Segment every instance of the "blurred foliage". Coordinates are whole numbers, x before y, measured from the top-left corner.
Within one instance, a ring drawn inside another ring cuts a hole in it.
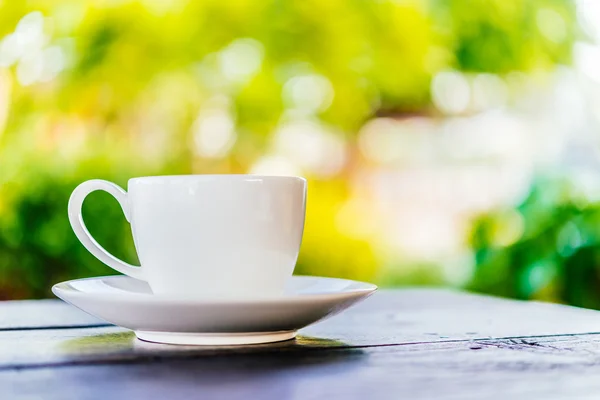
[[[471,288],[479,291],[523,299],[535,299],[561,302],[589,308],[600,308],[600,294],[598,290],[600,283],[600,202],[591,200],[582,188],[570,180],[558,177],[549,177],[538,180],[525,200],[516,208],[496,212],[483,216],[475,223],[472,238],[473,247],[476,251],[477,267]]]
[[[0,2],[0,66],[0,298],[47,297],[51,284],[64,279],[112,273],[79,245],[69,227],[66,215],[67,196],[78,183],[91,178],[109,179],[125,187],[128,178],[142,175],[192,173],[246,173],[262,156],[272,154],[275,134],[285,123],[299,119],[318,122],[322,128],[348,145],[349,155],[344,168],[332,174],[299,168],[311,180],[306,232],[297,272],[375,280],[381,263],[375,238],[350,236],[338,228],[336,214],[350,195],[348,186],[358,166],[353,150],[355,133],[366,120],[380,114],[431,113],[430,81],[437,72],[450,69],[499,73],[543,70],[568,61],[576,32],[573,3],[559,0],[393,1],[266,1],[118,1],[96,2],[59,0],[45,1]],[[84,216],[92,234],[110,251],[133,262],[136,258],[128,227],[113,199],[98,193],[85,202]],[[223,108],[235,125],[236,143],[226,154],[208,157],[195,150],[193,127],[202,109]],[[43,17],[42,41],[11,61],[7,52],[9,35]],[[532,289],[514,289],[483,275],[495,249],[486,250],[486,223],[482,223],[477,241],[483,262],[477,288],[525,297]],[[325,87],[325,94],[315,101],[290,86],[294,78],[308,76]],[[39,70],[39,55],[58,55],[60,71],[50,71],[47,80]],[[546,20],[560,28],[560,38],[543,28]],[[555,260],[544,252],[540,260]],[[547,224],[559,224],[550,215]]]

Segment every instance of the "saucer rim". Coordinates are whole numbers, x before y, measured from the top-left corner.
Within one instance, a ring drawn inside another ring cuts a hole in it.
[[[130,302],[171,304],[184,304],[233,306],[241,304],[252,305],[286,304],[284,303],[296,304],[305,302],[326,301],[346,299],[352,299],[358,297],[367,297],[378,290],[378,286],[372,283],[342,278],[327,277],[310,275],[293,275],[290,279],[315,279],[333,281],[340,281],[361,285],[361,287],[326,293],[317,293],[282,295],[281,296],[246,299],[196,299],[183,296],[169,295],[159,295],[122,291],[116,291],[110,294],[110,298],[117,302],[122,299]],[[136,279],[125,275],[117,275],[112,275],[75,279],[61,282],[54,284],[51,289],[54,295],[65,301],[69,302],[65,297],[89,298],[97,298],[106,301],[107,293],[91,293],[75,289],[69,284],[82,281],[112,279]]]

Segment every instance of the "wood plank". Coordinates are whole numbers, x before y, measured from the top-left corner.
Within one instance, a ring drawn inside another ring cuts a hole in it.
[[[0,302],[0,331],[7,330],[56,328],[69,327],[78,327],[107,326],[108,324],[82,311],[59,300],[43,300],[7,301]]]
[[[115,362],[148,361],[160,359],[220,356],[243,354],[265,354],[314,349],[324,349],[332,347],[348,348],[353,346],[343,342],[321,338],[301,336],[294,340],[269,344],[246,346],[222,346],[218,347],[165,345],[138,340],[132,332],[118,327],[102,327],[98,328],[14,331],[0,332],[0,370],[11,369],[35,368],[39,367],[90,364],[102,362]]]
[[[389,344],[456,339],[468,340],[473,338],[492,337],[547,335],[573,333],[600,332],[600,312],[547,303],[517,301],[442,289],[403,289],[399,290],[382,290],[343,313],[307,329],[310,336],[325,336],[332,339],[347,340],[350,332],[352,341],[361,344]],[[0,331],[10,329],[105,326],[105,322],[95,318],[59,300],[0,302]]]
[[[246,354],[178,359],[156,359],[143,362],[0,371],[0,387],[4,399],[28,398],[59,399],[121,399],[166,398],[175,400],[192,398],[263,399],[315,399],[319,398],[370,399],[433,399],[447,400],[470,399],[502,400],[509,399],[547,400],[597,399],[600,395],[600,335],[575,335],[522,340],[518,339],[426,343],[358,349],[316,349],[308,351],[287,351],[266,353],[259,356]]]
[[[202,398],[346,398],[477,399],[597,399],[600,395],[600,334],[566,334],[600,331],[598,312],[550,304],[518,302],[446,291],[420,290],[381,291],[360,305],[331,319],[307,328],[298,340],[274,344],[242,347],[210,348],[159,345],[137,341],[129,331],[116,327],[68,328],[86,321],[73,314],[65,319],[70,307],[56,302],[31,303],[33,316],[20,317],[19,323],[35,329],[0,331],[0,398],[88,399],[163,398],[175,399]],[[16,315],[14,304],[1,304],[0,315]],[[50,329],[55,322],[67,321],[58,329]],[[36,323],[38,314],[45,324]],[[57,311],[59,316],[45,315]]]
[[[16,330],[0,332],[0,368],[25,368],[30,366],[121,361],[151,359],[156,357],[169,358],[207,356],[218,354],[228,355],[240,353],[268,353],[286,350],[301,350],[336,347],[346,348],[449,341],[565,334],[577,334],[599,331],[600,313],[593,311],[551,304],[520,302],[439,290],[403,290],[399,291],[384,291],[339,315],[302,330],[300,339],[296,341],[256,346],[215,348],[160,345],[137,340],[131,332],[117,327],[24,331]]]
[[[375,294],[362,303],[329,320],[324,321],[305,330],[308,335],[359,344],[395,344],[457,340],[470,340],[478,338],[490,338],[588,333],[600,333],[600,312],[591,310],[549,303],[513,300],[440,289],[403,289],[383,291]]]

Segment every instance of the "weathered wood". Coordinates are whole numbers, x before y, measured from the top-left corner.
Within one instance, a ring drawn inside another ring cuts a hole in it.
[[[29,300],[25,301],[8,301],[0,302],[0,331],[7,330],[32,329],[41,329],[71,327],[107,326],[108,324],[82,311],[59,300]]]
[[[0,371],[0,385],[4,399],[26,398],[61,399],[178,399],[201,398],[252,399],[317,399],[324,398],[365,399],[436,399],[447,400],[470,399],[502,400],[509,399],[547,400],[564,399],[597,399],[600,395],[600,335],[548,337],[537,340],[493,340],[428,343],[357,349],[328,349],[274,352],[262,354],[239,354],[226,357],[197,357],[185,359],[159,359],[123,363]]]
[[[456,399],[598,399],[600,393],[600,333],[600,313],[566,306],[506,300],[442,290],[411,289],[381,292],[341,314],[303,330],[296,341],[254,346],[217,348],[160,345],[137,340],[131,332],[114,326],[107,326],[65,304],[53,301],[0,303],[0,399],[40,398],[47,399],[113,399],[162,398],[176,399],[203,398],[251,399],[323,398]]]
[[[380,291],[361,303],[338,316],[310,327],[304,331],[307,335],[337,340],[359,345],[397,344],[454,340],[471,340],[477,338],[490,338],[588,333],[600,333],[600,312],[596,311],[549,303],[519,301],[438,289],[405,289],[399,290]]]
[[[600,312],[547,303],[518,301],[440,289],[404,289],[400,290],[381,290],[366,300],[337,316],[309,328],[310,335],[319,336],[326,332],[328,337],[339,336],[340,340],[345,340],[351,331],[352,340],[368,344],[389,344],[424,341],[486,337],[522,336],[596,332],[600,332]],[[106,326],[105,322],[95,318],[59,300],[0,302],[0,331],[9,329]]]
[[[332,347],[349,348],[358,346],[334,340],[301,336],[294,340],[269,344],[246,346],[223,346],[217,347],[164,345],[137,340],[133,332],[117,327],[102,327],[98,328],[0,332],[0,370],[12,369],[35,368],[46,366],[56,366],[90,364],[105,362],[130,362],[135,361],[144,362],[158,359],[221,356],[244,354],[265,354],[314,349],[324,349]]]
[[[551,304],[520,302],[439,290],[404,290],[400,291],[383,291],[341,314],[302,330],[300,339],[289,342],[243,347],[195,347],[163,345],[138,341],[131,332],[114,326],[79,329],[15,330],[0,332],[0,368],[22,368],[47,364],[56,365],[104,361],[128,361],[138,359],[180,357],[222,354],[226,355],[240,353],[267,353],[280,350],[339,347],[346,348],[372,346],[510,337],[526,337],[563,334],[578,334],[600,331],[600,313],[593,311]],[[49,303],[43,302],[36,313],[40,313]],[[10,305],[3,307],[4,311],[12,309]]]

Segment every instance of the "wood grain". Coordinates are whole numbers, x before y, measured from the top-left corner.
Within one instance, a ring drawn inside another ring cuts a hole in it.
[[[304,329],[297,340],[272,344],[236,347],[197,347],[160,345],[136,340],[132,332],[102,322],[58,301],[0,303],[0,399],[187,399],[192,398],[263,399],[338,399],[502,399],[600,399],[600,327],[600,312],[544,303],[514,301],[444,290],[426,289],[381,291],[342,314]]]
[[[356,344],[390,344],[455,339],[470,339],[484,337],[521,336],[600,332],[600,320],[598,312],[572,307],[546,303],[516,301],[441,289],[405,289],[401,290],[381,290],[369,298],[339,315],[308,328],[305,332],[311,336],[325,336],[330,339],[348,340],[348,334]],[[106,326],[105,322],[89,315],[59,300],[0,302],[0,330],[58,328]]]
[[[597,399],[600,395],[600,335],[547,337],[538,340],[526,339],[467,341],[440,343],[426,343],[356,349],[314,349],[307,351],[286,351],[261,354],[233,354],[226,356],[179,358],[161,358],[133,362],[0,371],[0,384],[7,399],[34,398],[53,399],[187,399],[191,398],[262,399],[439,399],[443,400],[476,399],[502,400],[507,399]]]
[[[138,341],[130,331],[113,326],[77,328],[77,324],[94,322],[87,317],[79,319],[73,308],[63,303],[41,302],[33,315],[51,315],[59,309],[54,325],[64,324],[61,329],[45,329],[0,331],[0,368],[25,368],[29,366],[74,364],[142,359],[247,353],[267,353],[281,350],[336,347],[347,348],[465,340],[470,341],[494,338],[523,337],[591,333],[599,331],[600,313],[593,311],[551,304],[521,302],[441,290],[400,290],[396,291],[383,291],[341,314],[302,330],[299,340],[265,345],[221,347],[196,347],[163,345]],[[17,303],[2,306],[2,311],[9,316],[12,310],[24,311]],[[74,328],[66,329],[68,323],[74,323]],[[34,326],[34,321],[27,321],[29,326]]]
[[[103,326],[109,325],[104,321],[102,321],[82,311],[59,300],[43,300],[7,301],[0,302],[0,331],[30,329],[50,329],[76,327]]]

